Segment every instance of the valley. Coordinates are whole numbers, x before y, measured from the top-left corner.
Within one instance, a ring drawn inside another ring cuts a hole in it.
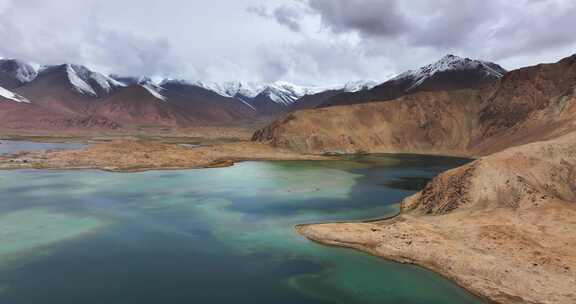
[[[475,1],[325,0],[98,1],[0,0],[0,304],[216,304],[223,303],[282,304],[576,304],[576,10],[576,1],[562,0]]]

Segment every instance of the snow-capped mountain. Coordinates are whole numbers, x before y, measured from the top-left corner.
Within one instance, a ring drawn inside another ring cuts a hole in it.
[[[431,91],[473,89],[477,88],[488,82],[496,80],[504,76],[507,72],[504,68],[494,63],[484,61],[458,57],[453,55],[446,55],[438,61],[415,70],[411,70],[403,73],[377,86],[354,92],[345,92],[331,97],[321,104],[320,107],[324,107],[340,105],[345,105],[378,101],[385,101],[395,99],[403,96],[421,91]]]
[[[250,82],[232,82],[234,81],[220,83],[214,82],[209,82],[197,81],[189,83],[189,84],[198,86],[212,91],[222,96],[234,98],[235,97],[254,98],[260,94],[266,87],[266,85],[262,83]]]
[[[39,67],[19,60],[11,59],[0,59],[0,86],[10,89],[17,87],[34,80],[38,75],[38,71]]]
[[[488,78],[500,78],[508,72],[497,64],[485,61],[464,58],[449,54],[442,58],[437,62],[420,68],[415,70],[410,70],[399,75],[392,80],[397,81],[410,81],[411,83],[407,90],[408,91],[415,89],[426,81],[439,73],[446,72],[462,72],[471,71],[478,72]]]
[[[93,71],[85,66],[72,64],[62,64],[64,65],[50,66],[46,66],[40,69],[40,75],[52,73],[64,73],[65,77],[73,90],[80,94],[98,98],[109,94],[117,89],[125,86],[124,84],[112,78],[98,72]]]
[[[233,98],[238,98],[245,101],[259,97],[266,97],[276,103],[284,106],[288,106],[296,102],[303,97],[308,95],[312,95],[327,91],[339,91],[354,92],[374,87],[377,83],[370,81],[361,81],[351,82],[344,85],[332,86],[300,86],[288,82],[280,81],[271,83],[249,82],[225,82],[221,83],[196,81],[198,82],[189,83],[212,91],[222,96]]]
[[[345,92],[349,92],[351,93],[360,91],[369,90],[373,88],[379,84],[378,82],[374,81],[370,81],[358,80],[360,81],[355,81],[349,82],[345,84],[342,90]]]
[[[149,123],[153,125],[188,125],[194,123],[224,123],[234,121],[249,121],[262,118],[272,118],[288,112],[325,106],[350,104],[389,100],[420,91],[447,90],[477,88],[483,83],[501,77],[506,71],[496,64],[449,55],[435,63],[416,70],[403,73],[397,77],[379,85],[373,81],[352,81],[344,84],[325,86],[304,86],[282,81],[270,82],[212,82],[132,77],[108,76],[81,65],[69,64],[41,66],[16,60],[0,60],[0,100],[5,108],[34,108],[40,113],[56,113],[63,116],[83,117],[88,114],[102,117],[112,125],[136,125]],[[30,104],[25,106],[15,102]]]
[[[149,77],[125,77],[116,75],[112,75],[109,77],[120,83],[124,86],[133,85],[137,85],[141,86],[147,90],[151,95],[158,99],[162,101],[166,101],[168,99],[163,95],[165,90],[162,85],[155,82]]]
[[[0,87],[0,101],[2,101],[2,97],[5,100],[17,102],[22,103],[30,103],[30,101],[26,99],[26,98],[15,93],[4,88]]]

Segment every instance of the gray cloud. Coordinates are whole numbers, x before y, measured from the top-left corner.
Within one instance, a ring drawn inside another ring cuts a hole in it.
[[[354,31],[367,36],[396,36],[402,34],[407,30],[409,25],[405,16],[401,13],[395,0],[382,1],[366,0],[347,0],[343,1],[325,0],[309,0],[308,4],[312,12],[320,15],[322,19],[323,24],[334,32],[339,33]]]
[[[261,17],[274,19],[278,23],[287,27],[294,32],[300,32],[301,30],[300,21],[302,17],[302,11],[295,7],[291,6],[283,5],[278,7],[274,9],[270,12],[266,7],[261,5],[257,6],[252,6],[248,7],[247,11],[257,16]]]
[[[576,2],[572,0],[520,0],[516,1],[478,0],[236,0],[147,0],[144,6],[141,0],[0,0],[0,56],[19,58],[45,64],[66,62],[83,64],[111,73],[220,81],[236,80],[253,81],[285,80],[303,84],[331,84],[360,79],[384,80],[391,75],[435,61],[447,53],[496,61],[509,69],[545,61],[554,61],[575,52]]]
[[[576,2],[565,0],[528,0],[510,1],[488,0],[483,1],[471,0],[439,0],[435,1],[417,0],[400,2],[395,0],[305,0],[297,2],[305,5],[310,18],[319,17],[324,28],[336,34],[344,35],[357,34],[360,39],[360,43],[366,50],[366,54],[372,56],[397,56],[401,58],[406,51],[415,52],[419,49],[431,49],[440,56],[446,53],[457,53],[467,56],[477,56],[492,60],[512,60],[520,56],[542,53],[553,53],[563,47],[575,46],[576,40],[573,30],[576,26]],[[428,57],[428,62],[435,59]],[[390,48],[396,49],[391,52]]]
[[[492,24],[497,24],[501,16],[502,5],[494,0],[481,1],[473,0],[436,0],[433,5],[423,3],[422,7],[415,8],[419,14],[415,16],[410,16],[411,24],[409,32],[407,35],[409,44],[413,46],[427,46],[441,49],[458,48],[466,47],[470,40],[477,39],[477,34],[484,29],[489,29]],[[419,17],[420,13],[423,17]]]
[[[576,42],[576,35],[573,34],[576,27],[576,1],[531,0],[530,5],[523,10],[518,10],[514,12],[514,18],[508,18],[501,21],[503,25],[495,29],[491,38],[495,41],[501,42],[500,46],[495,46],[490,50],[494,58],[507,58],[519,55],[536,54],[552,49],[560,48],[568,46],[573,46]]]
[[[89,61],[100,66],[114,67],[114,72],[123,75],[174,75],[179,76],[185,74],[185,64],[173,54],[172,47],[169,41],[163,38],[148,38],[136,35],[132,33],[109,29],[105,29],[95,24],[85,31],[86,40],[89,44],[89,53],[85,54]]]
[[[45,64],[57,64],[65,62],[86,64],[112,72],[122,74],[151,75],[179,75],[183,73],[178,59],[173,56],[170,43],[167,39],[150,37],[131,32],[117,29],[109,29],[102,26],[103,22],[97,16],[99,1],[85,1],[80,4],[72,4],[75,14],[57,18],[46,18],[42,13],[44,9],[49,10],[54,8],[54,1],[50,3],[36,0],[30,1],[14,1],[5,3],[4,11],[0,13],[0,36],[3,42],[0,46],[0,54],[6,57],[19,58]],[[29,16],[40,16],[39,20],[48,24],[42,24]]]

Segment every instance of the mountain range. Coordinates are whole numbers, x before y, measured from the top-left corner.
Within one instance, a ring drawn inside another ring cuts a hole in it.
[[[336,86],[316,87],[307,87],[279,81],[271,83],[239,82],[226,82],[222,83],[166,79],[157,82],[145,77],[106,75],[81,65],[67,64],[48,66],[40,66],[13,59],[0,59],[0,127],[21,129],[88,128],[120,129],[143,126],[185,127],[203,125],[235,125],[262,119],[273,119],[283,114],[298,110],[375,101],[384,101],[421,91],[451,90],[466,88],[477,88],[502,77],[507,71],[493,63],[448,55],[437,62],[417,70],[409,71],[381,84],[371,81],[358,81]]]

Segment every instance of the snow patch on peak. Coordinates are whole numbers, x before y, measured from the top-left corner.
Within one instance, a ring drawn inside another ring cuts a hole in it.
[[[410,70],[392,79],[398,81],[410,80],[414,83],[407,89],[410,90],[419,86],[426,80],[430,78],[437,73],[449,71],[467,71],[478,70],[483,71],[486,77],[502,78],[507,71],[498,65],[494,63],[466,58],[464,58],[449,54],[445,56],[435,63],[428,65],[416,70]]]
[[[252,82],[242,82],[232,81],[220,83],[214,82],[206,82],[198,81],[191,84],[210,90],[222,96],[234,98],[237,97],[250,98],[254,98],[264,91],[266,89],[266,85],[262,83]]]
[[[148,77],[143,76],[139,77],[130,77],[115,75],[110,75],[109,78],[115,81],[120,83],[124,86],[128,86],[130,85],[135,86],[139,86],[143,88],[147,91],[155,98],[161,101],[167,101],[167,97],[162,94],[165,89],[161,86],[167,83],[173,82],[173,80],[164,80],[159,83],[155,81]]]
[[[349,92],[352,93],[361,91],[365,90],[369,90],[377,86],[379,84],[378,83],[374,81],[364,80],[358,80],[360,81],[355,81],[349,82],[345,84],[342,90],[345,92]]]
[[[0,97],[2,97],[11,101],[14,101],[20,103],[30,103],[30,101],[22,96],[21,96],[10,91],[1,87],[0,88]]]
[[[103,94],[108,94],[117,88],[126,86],[124,84],[112,78],[91,70],[84,66],[70,64],[66,64],[65,66],[66,73],[70,83],[77,92],[85,95],[89,95],[95,97],[99,97]]]
[[[163,90],[165,90],[158,85],[157,85],[151,82],[146,82],[148,83],[142,83],[138,85],[142,86],[145,89],[153,96],[158,99],[162,101],[167,101],[167,99],[162,93]]]
[[[86,70],[83,69],[83,67],[71,65],[66,65],[66,70],[67,76],[71,84],[76,91],[82,94],[86,94],[95,97],[99,96],[94,89],[85,81],[86,74]]]
[[[0,59],[0,72],[6,73],[12,77],[21,84],[27,83],[34,80],[38,76],[39,70],[39,66],[35,65],[22,61],[14,59]]]
[[[340,90],[350,92],[354,92],[375,87],[377,83],[369,81],[358,81],[349,83],[345,85],[327,86],[302,86],[284,81],[278,81],[270,83],[252,82],[235,82],[237,81],[219,83],[213,82],[203,82],[199,81],[190,84],[212,91],[222,96],[226,97],[239,99],[244,102],[247,100],[253,99],[259,96],[265,96],[274,102],[286,106],[291,105],[301,98],[307,95],[312,95],[327,91],[336,90]]]
[[[181,85],[188,86],[195,86],[195,84],[187,80],[181,79],[175,79],[172,78],[168,79],[163,79],[159,84],[159,86],[163,87],[163,86],[171,84]]]

